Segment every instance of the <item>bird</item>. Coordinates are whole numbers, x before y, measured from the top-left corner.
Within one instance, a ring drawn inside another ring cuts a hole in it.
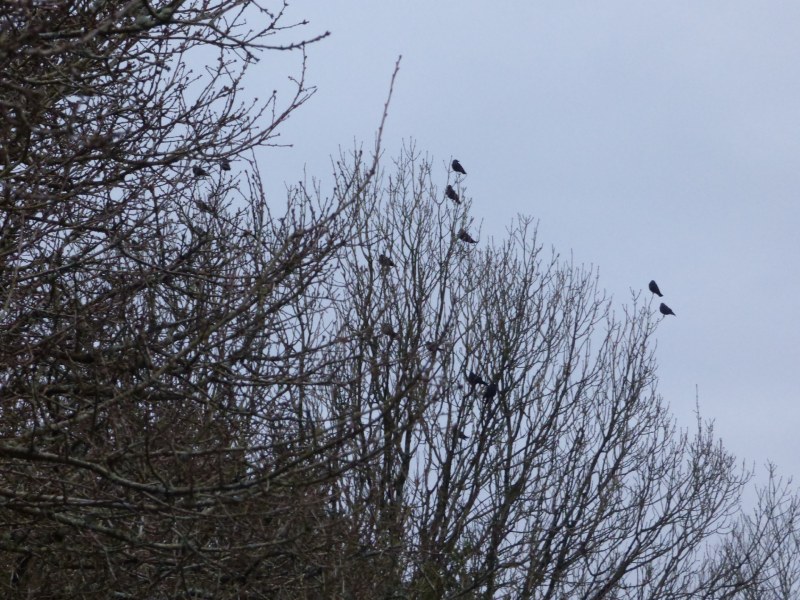
[[[226,159],[222,159],[220,162],[220,168],[225,171],[230,171],[231,167],[230,162]]]
[[[676,316],[675,314],[670,307],[668,307],[665,303],[661,303],[659,309],[660,313],[665,316],[670,315]]]
[[[201,167],[197,165],[193,165],[192,168],[193,174],[197,177],[205,177],[209,175],[209,174],[206,170]]]
[[[483,398],[486,400],[492,400],[496,395],[498,391],[498,384],[493,382],[487,385],[484,391]]]
[[[454,425],[451,429],[453,438],[457,440],[464,440],[468,439],[468,436],[463,433],[458,427]]]
[[[195,199],[195,203],[199,210],[203,212],[209,213],[213,213],[214,211],[212,206],[206,202],[200,199]]]
[[[381,326],[381,333],[393,339],[397,338],[397,334],[390,323],[383,323]]]
[[[463,167],[457,159],[452,160],[452,170],[458,173],[461,173],[466,175],[466,172]]]
[[[655,281],[656,280],[651,280],[649,283],[649,290],[654,294],[660,297],[664,296],[663,295]]]
[[[466,230],[462,228],[457,234],[458,239],[467,243],[474,244],[478,244],[477,240],[473,239]]]
[[[456,192],[451,185],[447,185],[445,192],[446,197],[452,200],[457,204],[460,204],[460,200],[459,196]]]
[[[485,381],[478,375],[474,371],[470,371],[467,375],[467,382],[473,387],[478,384],[487,385],[487,382]]]
[[[435,342],[431,341],[430,342],[426,342],[425,345],[426,349],[432,353],[434,353],[438,352],[442,350],[441,346]]]
[[[380,266],[388,269],[397,265],[390,258],[383,254],[380,254],[378,258],[378,262]]]

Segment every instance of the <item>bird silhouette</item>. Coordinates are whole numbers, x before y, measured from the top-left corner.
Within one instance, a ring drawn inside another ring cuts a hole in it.
[[[466,172],[463,167],[457,159],[452,160],[452,169],[454,172],[461,173],[466,175]]]
[[[378,258],[378,262],[380,266],[387,269],[396,266],[396,264],[390,258],[383,254],[380,254]]]
[[[654,294],[660,297],[664,296],[663,295],[655,281],[656,280],[651,280],[649,283],[649,290]]]
[[[445,192],[446,197],[452,200],[457,204],[460,204],[460,200],[459,196],[456,192],[451,185],[447,185]]]
[[[472,244],[478,244],[477,240],[473,239],[466,230],[462,228],[457,234],[458,239],[464,242]]]
[[[496,395],[498,391],[498,387],[497,383],[492,383],[487,385],[484,391],[483,398],[486,400],[492,400]]]
[[[197,165],[193,165],[192,167],[192,171],[196,178],[197,177],[205,177],[209,175],[209,174],[206,170],[201,167]]]
[[[381,326],[381,333],[389,337],[393,340],[397,338],[397,332],[395,331],[390,323],[383,323]]]
[[[430,341],[432,342],[426,342],[425,345],[426,349],[432,353],[434,353],[438,352],[442,350],[441,346],[435,342]]]
[[[665,316],[670,315],[676,316],[675,314],[670,307],[668,307],[665,303],[661,303],[659,309],[660,313]]]
[[[199,210],[203,212],[209,213],[213,213],[214,211],[212,206],[206,202],[200,199],[195,199],[195,203]]]
[[[474,371],[470,371],[467,375],[467,382],[474,388],[475,385],[479,384],[483,385],[487,385],[487,382],[485,381],[478,375]]]
[[[220,166],[222,170],[226,171],[230,171],[231,167],[230,162],[226,159],[222,159],[220,162]]]
[[[468,436],[463,433],[458,427],[454,425],[451,429],[453,438],[457,440],[464,440],[468,439]]]

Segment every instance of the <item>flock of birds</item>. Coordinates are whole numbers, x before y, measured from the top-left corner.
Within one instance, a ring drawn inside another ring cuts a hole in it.
[[[649,289],[651,292],[659,297],[664,297],[654,279],[649,282]],[[670,307],[665,304],[666,303],[661,302],[659,309],[660,313],[665,316],[670,315],[676,316]]]
[[[388,255],[381,253],[377,259],[382,271],[386,271],[397,265]],[[462,227],[456,235],[458,240],[470,244],[477,244],[478,242]],[[398,335],[389,322],[381,325],[381,333],[394,340]],[[460,204],[460,199],[458,194],[452,186],[448,184],[445,191],[446,197],[452,200],[457,204]],[[466,175],[466,171],[457,159],[452,161],[451,166],[452,170],[457,174]],[[432,353],[439,350],[439,346],[433,343],[425,344]],[[497,390],[495,389],[492,398]]]
[[[498,386],[496,382],[489,383],[482,379],[483,378],[473,371],[469,371],[467,375],[467,383],[471,386],[471,390],[474,390],[475,386],[480,384],[484,386],[483,398],[488,401],[493,399],[496,395],[498,391]]]
[[[445,194],[447,198],[453,201],[457,204],[460,204],[460,197],[454,188],[448,184],[445,190]],[[470,243],[478,243],[462,228],[457,236],[461,240]],[[660,297],[664,297],[654,279],[649,282],[649,291]],[[454,172],[466,175],[466,172],[458,160],[453,160],[451,166]],[[669,306],[662,302],[659,307],[660,313],[665,316],[670,315],[676,316]],[[468,381],[472,384],[474,382]]]
[[[382,269],[388,269],[397,265],[393,260],[384,254],[379,254],[378,263]],[[445,196],[457,204],[461,203],[459,195],[452,185],[448,184],[445,189]],[[478,242],[462,227],[456,236],[460,241],[470,244],[474,244]],[[457,183],[459,175],[467,175],[466,171],[458,160],[454,159],[451,164],[452,171],[456,173]],[[192,170],[195,177],[199,178],[210,176],[209,172],[199,165],[193,165]],[[649,291],[660,297],[664,297],[656,282],[652,279],[649,283]],[[661,301],[659,308],[660,313],[665,316],[671,315],[676,316],[670,307]],[[480,377],[470,371],[469,382],[474,387],[477,383],[483,383]],[[393,338],[397,336],[393,329],[385,324],[381,330],[384,334]],[[228,159],[222,159],[219,164],[222,170],[229,171],[231,167]],[[495,388],[491,396],[492,398],[497,391]]]
[[[445,190],[445,196],[457,204],[460,204],[460,197],[452,185],[448,184]],[[465,243],[476,244],[477,240],[473,239],[467,231],[462,227],[457,234],[457,238]],[[456,173],[466,175],[466,171],[457,159],[452,161],[451,166],[452,170]]]
[[[471,370],[466,375],[467,382],[470,386],[470,390],[474,391],[475,386],[480,385],[484,386],[483,398],[488,401],[492,400],[498,392],[498,387],[497,383],[488,383],[482,377]],[[651,280],[648,287],[651,292],[659,297],[663,296],[655,280]],[[662,302],[659,307],[660,313],[665,316],[671,315],[676,316],[672,309]],[[458,435],[461,439],[466,439],[466,436],[454,429],[454,435]]]
[[[488,401],[492,400],[497,394],[499,389],[496,382],[487,382],[472,370],[467,374],[467,381],[472,392],[477,385],[484,385],[483,398]],[[382,271],[386,271],[397,265],[388,255],[380,254],[377,259]],[[399,336],[390,323],[385,322],[380,327],[380,333],[394,340]],[[462,227],[456,235],[457,239],[468,244],[475,244],[479,243]],[[445,189],[445,196],[457,204],[461,203],[459,195],[452,185],[448,184]],[[456,173],[458,183],[460,175],[467,175],[466,171],[458,160],[454,159],[451,164],[452,171]],[[434,342],[429,342],[424,345],[431,352],[441,351],[441,346]],[[454,427],[454,435],[462,439],[468,437]]]
[[[470,370],[465,377],[470,387],[470,393],[474,392],[476,386],[483,385],[483,399],[488,402],[494,399],[499,390],[497,382],[488,382],[475,372]],[[381,253],[377,259],[382,271],[386,271],[397,265],[389,256]],[[384,322],[381,326],[380,330],[382,334],[388,337],[393,341],[397,338],[398,334],[390,323]],[[461,203],[459,194],[452,185],[448,184],[445,189],[445,197],[457,204]],[[456,235],[458,240],[468,244],[474,244],[478,242],[462,227]],[[454,159],[451,164],[452,171],[456,173],[456,183],[460,182],[460,175],[467,175],[466,171],[458,160]],[[197,178],[207,177],[211,174],[199,165],[192,165],[193,175]],[[676,316],[670,307],[661,301],[659,308],[660,313],[665,317],[669,315]],[[663,296],[655,280],[651,280],[648,287],[651,292],[661,298]],[[441,347],[433,341],[425,344],[427,349],[432,352],[440,351]],[[462,439],[467,439],[467,436],[456,427],[453,427],[453,436]],[[222,170],[229,171],[231,167],[228,160],[222,159],[219,164]]]
[[[445,196],[457,204],[461,203],[459,195],[452,185],[448,184],[445,190]],[[381,254],[378,259],[379,264],[382,268],[387,269],[396,266],[394,262],[388,256]],[[456,237],[463,242],[473,244],[477,243],[464,228],[461,228]],[[466,171],[458,160],[454,159],[451,164],[452,169],[456,174],[467,175]],[[664,297],[654,279],[649,282],[649,291],[660,297]],[[662,302],[659,307],[660,313],[665,316],[670,315],[676,316],[670,307]],[[469,384],[474,384],[470,380]],[[480,378],[476,375],[475,377]]]
[[[470,244],[477,244],[478,242],[462,227],[456,235],[458,240]],[[378,258],[378,262],[382,269],[389,269],[396,266],[396,263],[389,257],[384,254],[380,254]],[[445,190],[445,194],[448,199],[453,200],[456,204],[460,204],[460,197],[452,185],[448,184]],[[466,175],[466,171],[458,160],[456,159],[451,162],[451,169],[457,174]]]
[[[470,387],[470,393],[474,392],[476,386],[480,385],[484,386],[482,397],[486,401],[491,401],[498,394],[498,384],[494,382],[489,383],[471,369],[465,377]],[[445,197],[457,204],[461,203],[460,196],[454,187],[448,183],[445,189]],[[392,259],[384,254],[379,254],[378,262],[382,270],[388,270],[396,265]],[[387,336],[392,340],[396,339],[398,335],[390,323],[383,323],[381,327],[381,333]],[[467,175],[466,171],[456,158],[451,164],[452,171],[456,173],[456,184],[459,180],[459,175]],[[462,227],[456,237],[461,241],[471,244],[478,242]],[[676,316],[672,309],[661,301],[658,311],[665,317],[669,315]],[[648,287],[651,292],[661,298],[663,296],[655,280],[651,280]],[[437,344],[430,342],[425,345],[431,353],[441,349]],[[467,439],[463,433],[454,428],[454,435],[462,439]]]
[[[460,200],[459,196],[452,186],[448,184],[445,191],[446,196],[457,204],[460,204]],[[452,162],[451,167],[454,172],[461,174],[466,175],[466,171],[457,159],[454,159]]]
[[[483,398],[488,401],[493,399],[498,392],[498,384],[494,382],[489,383],[473,371],[469,371],[466,378],[472,392],[478,384],[484,386]],[[380,253],[378,262],[382,270],[387,270],[397,265],[390,257]],[[390,323],[382,323],[380,332],[393,340],[399,336]],[[457,239],[467,244],[474,244],[478,242],[462,227],[457,234]],[[457,204],[461,203],[459,195],[452,185],[448,184],[445,189],[445,196]],[[451,164],[452,171],[456,173],[456,184],[460,175],[467,175],[466,171],[458,160],[454,159]],[[193,165],[192,170],[195,177],[207,177],[210,173],[198,165]],[[649,291],[660,297],[664,297],[656,282],[652,279],[649,283]],[[662,302],[659,307],[660,313],[665,316],[671,315],[676,316],[670,307]],[[426,346],[430,351],[435,352],[441,349],[437,344],[430,342]],[[220,163],[221,170],[230,171],[230,163],[224,159]]]
[[[477,385],[484,385],[483,396],[484,400],[490,401],[498,394],[498,384],[494,382],[489,383],[471,369],[465,377],[472,393]],[[397,265],[389,256],[381,253],[377,259],[382,271],[386,271]],[[399,336],[390,323],[385,322],[381,326],[380,333],[393,340]],[[452,185],[448,184],[445,189],[445,196],[457,204],[462,203],[458,193]],[[471,244],[478,242],[462,227],[456,236],[460,241]],[[456,184],[459,180],[459,175],[467,175],[466,171],[456,158],[451,164],[451,169],[457,174]],[[670,307],[661,301],[659,308],[660,313],[665,317],[669,315],[676,316]],[[651,292],[659,297],[663,296],[655,280],[651,280],[648,287]],[[428,351],[435,352],[441,349],[436,343],[430,342],[426,344]],[[464,440],[465,436],[460,432],[456,432],[458,436]]]
[[[192,168],[193,175],[197,178],[207,177],[211,174],[200,165],[193,165]],[[230,163],[227,159],[223,159],[219,161],[220,168],[224,171],[230,171],[231,167]]]

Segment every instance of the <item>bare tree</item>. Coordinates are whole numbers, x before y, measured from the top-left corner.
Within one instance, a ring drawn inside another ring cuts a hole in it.
[[[273,143],[277,127],[312,95],[302,70],[287,101],[274,93],[259,105],[241,99],[249,67],[263,51],[297,50],[324,36],[291,39],[298,24],[284,24],[284,5],[273,12],[253,2],[2,2],[0,42],[2,165],[0,269],[1,484],[2,560],[8,586],[25,597],[239,597],[265,594],[307,574],[292,565],[309,564],[334,541],[318,537],[313,524],[328,507],[320,488],[305,488],[318,475],[312,457],[323,453],[304,391],[325,384],[328,370],[324,348],[340,336],[335,323],[324,318],[336,296],[336,282],[330,278],[340,249],[354,242],[359,182],[346,181],[332,198],[320,201],[302,187],[292,191],[283,219],[270,213],[250,150]],[[194,74],[186,60],[201,51],[217,53],[213,63]],[[368,181],[375,164],[363,163],[358,176]]]
[[[741,494],[750,477],[714,437],[713,428],[699,421],[694,433],[679,430],[657,392],[652,338],[658,323],[653,309],[638,298],[618,318],[597,286],[596,273],[543,250],[531,220],[522,218],[510,228],[506,241],[476,249],[459,243],[458,232],[470,224],[470,202],[455,206],[443,200],[432,165],[412,148],[405,148],[391,172],[368,189],[369,205],[379,207],[361,227],[362,244],[348,248],[352,298],[341,306],[338,319],[355,331],[377,331],[373,336],[352,338],[358,349],[344,352],[364,359],[340,362],[339,389],[320,408],[332,425],[356,418],[364,433],[347,441],[347,456],[362,456],[361,466],[337,480],[338,511],[356,521],[365,568],[352,571],[346,590],[361,590],[359,597],[689,598],[726,596],[727,590],[751,591],[793,571],[782,547],[796,532],[797,499],[787,485],[768,488],[750,517],[741,511]],[[392,268],[379,268],[375,254],[392,257]],[[736,563],[744,568],[731,576]]]
[[[701,422],[694,433],[679,431],[657,391],[652,338],[659,321],[639,296],[618,316],[598,286],[597,273],[542,249],[532,220],[519,218],[504,241],[464,244],[460,231],[478,232],[465,189],[456,205],[442,194],[449,173],[408,146],[390,168],[378,169],[380,130],[374,153],[352,152],[336,161],[332,190],[313,180],[290,188],[285,207],[266,202],[253,149],[276,143],[277,128],[313,94],[301,71],[287,100],[276,92],[260,104],[242,101],[249,67],[264,51],[297,51],[324,36],[297,37],[299,24],[254,2],[0,2],[0,185],[0,563],[8,596],[47,598],[527,597],[532,598],[788,598],[797,591],[797,500],[789,486],[772,477],[751,514],[742,511],[739,497],[749,477]]]

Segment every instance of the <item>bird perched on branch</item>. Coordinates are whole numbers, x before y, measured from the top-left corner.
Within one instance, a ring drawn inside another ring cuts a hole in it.
[[[220,162],[220,166],[222,170],[226,171],[230,171],[231,167],[230,162],[226,159],[222,159]]]
[[[474,388],[475,385],[479,384],[483,385],[487,385],[487,382],[485,381],[478,375],[474,371],[470,371],[467,375],[467,382]]]
[[[460,204],[460,199],[457,193],[451,185],[447,185],[445,192],[446,197],[454,201],[456,204]]]
[[[466,172],[463,167],[457,159],[454,159],[451,166],[453,171],[458,173],[465,174],[466,176]]]
[[[199,210],[203,212],[209,213],[213,213],[214,211],[212,206],[206,202],[200,199],[195,199],[195,203]]]
[[[457,440],[467,440],[468,436],[463,433],[458,427],[454,425],[451,429],[453,438]]]
[[[198,165],[193,165],[192,167],[192,171],[195,177],[205,177],[209,175],[209,173],[204,169]]]
[[[649,290],[654,294],[660,297],[664,296],[663,295],[655,281],[656,280],[651,280],[649,283]]]
[[[431,341],[432,342],[426,342],[425,345],[426,349],[432,353],[440,352],[443,349],[440,345],[435,342]]]
[[[387,269],[397,265],[390,258],[383,254],[380,254],[378,258],[378,262],[380,266]]]
[[[473,239],[466,230],[462,228],[457,234],[458,239],[464,242],[472,244],[478,244],[477,240]]]
[[[484,391],[483,396],[484,400],[492,400],[496,395],[498,391],[498,384],[493,382],[487,385]]]
[[[675,314],[670,307],[668,307],[665,303],[661,303],[659,309],[660,313],[665,316],[670,315],[676,316]]]
[[[397,332],[395,331],[390,323],[383,323],[381,326],[381,333],[387,336],[393,340],[397,338]]]

